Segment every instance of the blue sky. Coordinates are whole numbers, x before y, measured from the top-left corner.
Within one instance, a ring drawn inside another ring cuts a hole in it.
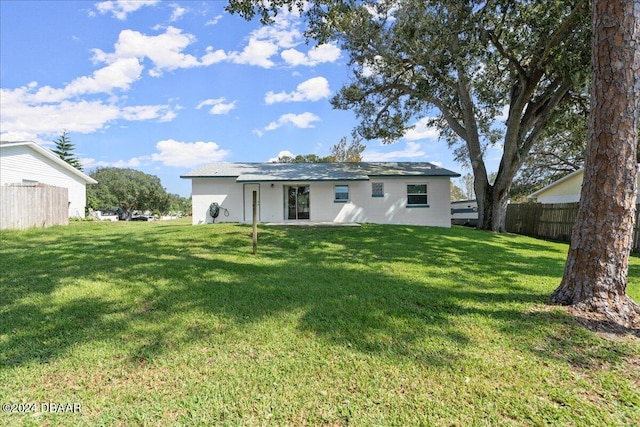
[[[357,120],[351,111],[334,110],[328,102],[332,95],[350,80],[347,54],[334,45],[305,44],[303,23],[293,14],[281,14],[274,25],[266,27],[223,12],[227,1],[53,1],[0,0],[0,137],[3,141],[32,140],[50,148],[65,128],[86,171],[102,166],[129,167],[158,176],[169,192],[190,196],[190,182],[178,176],[203,164],[216,161],[241,162],[265,162],[284,154],[316,154],[324,157],[343,136],[349,138]],[[364,161],[429,161],[463,174],[467,172],[454,159],[445,142],[438,140],[436,131],[428,128],[419,119],[414,128],[395,144],[383,145],[376,141],[365,141]],[[490,171],[498,168],[488,161]]]

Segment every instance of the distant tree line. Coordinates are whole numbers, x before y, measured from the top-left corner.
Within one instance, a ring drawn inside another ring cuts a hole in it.
[[[140,171],[128,168],[103,167],[95,170],[88,175],[98,181],[98,184],[87,186],[87,207],[96,210],[107,210],[119,207],[123,217],[129,217],[132,211],[139,210],[148,210],[157,213],[177,212],[188,213],[191,208],[191,202],[189,198],[185,198],[175,194],[169,194],[162,185],[160,179],[156,176],[147,174]]]
[[[362,154],[366,148],[366,146],[362,144],[362,139],[360,138],[353,139],[351,143],[347,145],[347,138],[343,137],[340,142],[334,145],[329,156],[321,157],[314,154],[298,155],[294,157],[290,156],[282,156],[278,158],[277,163],[320,163],[343,162],[362,162]]]

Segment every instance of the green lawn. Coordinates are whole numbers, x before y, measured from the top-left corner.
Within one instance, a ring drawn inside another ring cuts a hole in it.
[[[193,227],[185,222],[115,223],[81,222],[64,227],[0,232],[0,402],[37,405],[37,412],[0,414],[0,425],[151,425],[261,425],[448,426],[499,425],[640,426],[640,339],[629,335],[611,336],[586,330],[563,308],[545,304],[561,278],[567,246],[513,235],[500,235],[464,228],[445,229],[401,226],[364,225],[359,228],[260,227],[258,256],[251,255],[251,226],[221,224]],[[632,257],[628,294],[640,302],[640,258]],[[76,405],[79,413],[43,412],[42,402]]]

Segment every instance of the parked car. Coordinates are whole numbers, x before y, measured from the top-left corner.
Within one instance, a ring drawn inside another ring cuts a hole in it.
[[[129,220],[134,221],[148,221],[149,219],[148,217],[144,216],[135,216],[137,217],[133,217]]]

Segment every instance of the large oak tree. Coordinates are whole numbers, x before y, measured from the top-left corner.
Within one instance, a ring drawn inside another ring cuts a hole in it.
[[[626,326],[633,326],[640,316],[640,307],[626,295],[628,264],[632,243],[632,234],[636,200],[637,152],[637,138],[640,103],[640,0],[593,0],[593,16],[591,112],[589,121],[583,184],[577,221],[574,227],[563,280],[552,296],[556,302],[573,306],[580,310],[601,313],[609,319]]]
[[[92,209],[106,209],[114,207],[120,207],[124,213],[124,217],[128,217],[131,210],[156,210],[163,212],[170,208],[170,198],[158,177],[144,173],[140,171],[128,168],[102,167],[92,171],[89,175],[99,183],[87,187],[87,198]]]
[[[348,53],[353,72],[352,82],[343,87],[332,101],[334,107],[354,110],[360,119],[357,131],[367,139],[377,138],[389,143],[400,138],[420,118],[439,128],[460,159],[473,169],[475,194],[478,202],[480,228],[503,232],[509,191],[515,175],[557,110],[572,100],[572,93],[583,93],[589,71],[589,0],[318,0],[307,2],[292,0],[230,0],[228,10],[249,19],[258,14],[266,24],[278,13],[280,7],[299,8],[307,20],[307,36],[321,42],[335,41]],[[490,146],[503,150],[495,181],[491,182],[485,163],[485,156]]]

